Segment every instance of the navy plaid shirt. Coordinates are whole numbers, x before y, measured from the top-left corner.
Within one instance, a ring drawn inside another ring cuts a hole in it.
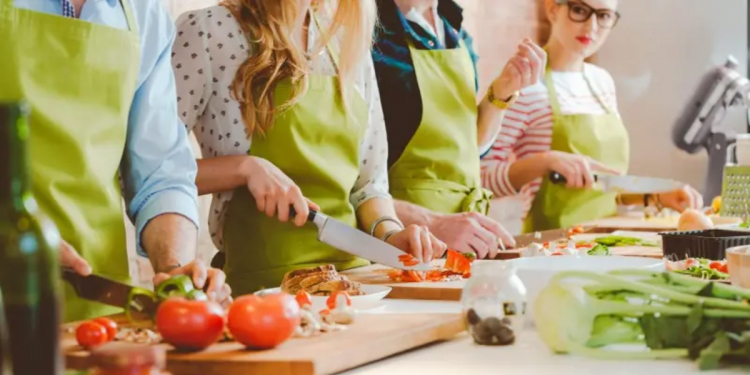
[[[473,49],[471,36],[463,29],[463,9],[453,0],[438,0],[438,14],[443,18],[446,30],[445,35],[445,46],[441,46],[436,38],[417,24],[407,20],[398,8],[393,0],[377,0],[381,26],[377,32],[375,45],[372,51],[387,129],[389,150],[388,166],[392,166],[399,158],[416,132],[421,122],[423,108],[416,74],[407,42],[409,39],[417,49],[452,49],[458,47],[459,40],[463,40],[472,58],[476,70],[477,57]]]
[[[75,18],[76,18],[75,8],[74,7],[70,1],[71,0],[61,0],[62,4],[62,16],[66,17]]]

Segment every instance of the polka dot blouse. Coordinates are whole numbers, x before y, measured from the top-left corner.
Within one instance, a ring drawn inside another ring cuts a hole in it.
[[[251,140],[246,131],[242,119],[239,103],[232,98],[230,88],[237,70],[252,50],[238,23],[228,10],[220,5],[186,13],[177,19],[177,35],[172,54],[180,115],[188,130],[194,132],[199,144],[204,158],[247,154],[251,146]],[[355,82],[356,88],[369,105],[369,125],[360,145],[360,174],[352,190],[351,201],[355,208],[373,197],[389,198],[387,168],[387,143],[383,114],[372,60],[367,58]],[[221,236],[224,214],[232,191],[214,194],[209,217],[209,228],[213,242],[220,250],[223,244]],[[311,73],[332,76],[337,73],[328,53],[323,53],[312,62]],[[321,31],[310,25],[308,44],[312,48]],[[320,22],[325,25],[329,20],[319,15]]]

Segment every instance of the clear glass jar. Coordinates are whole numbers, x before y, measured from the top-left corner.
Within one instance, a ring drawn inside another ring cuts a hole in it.
[[[469,332],[477,343],[483,345],[509,345],[515,342],[516,337],[524,327],[526,308],[526,289],[516,272],[512,263],[504,261],[486,261],[475,263],[472,270],[472,275],[463,288],[461,300],[464,319]]]

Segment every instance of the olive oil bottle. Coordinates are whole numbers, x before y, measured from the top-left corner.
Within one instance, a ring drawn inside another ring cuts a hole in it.
[[[3,308],[8,330],[8,343],[13,375],[63,375],[63,363],[59,344],[60,316],[61,311],[60,274],[58,260],[60,244],[60,236],[55,226],[43,218],[32,195],[30,172],[27,146],[29,142],[29,109],[24,103],[0,103],[0,287],[3,297]]]

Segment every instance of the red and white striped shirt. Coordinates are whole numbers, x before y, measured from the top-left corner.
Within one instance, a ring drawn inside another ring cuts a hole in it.
[[[493,191],[495,198],[521,194],[527,198],[527,209],[529,208],[541,184],[541,178],[531,182],[518,191],[510,183],[508,173],[510,165],[517,160],[539,153],[549,151],[551,147],[553,124],[549,92],[543,81],[522,91],[518,99],[506,114],[500,131],[492,147],[482,160],[482,179],[484,187]],[[584,64],[584,72],[553,72],[552,77],[563,114],[603,114],[607,112],[598,101],[597,96],[613,111],[617,112],[616,90],[612,77],[606,70],[591,64]],[[593,92],[585,81],[584,74],[590,80]]]

